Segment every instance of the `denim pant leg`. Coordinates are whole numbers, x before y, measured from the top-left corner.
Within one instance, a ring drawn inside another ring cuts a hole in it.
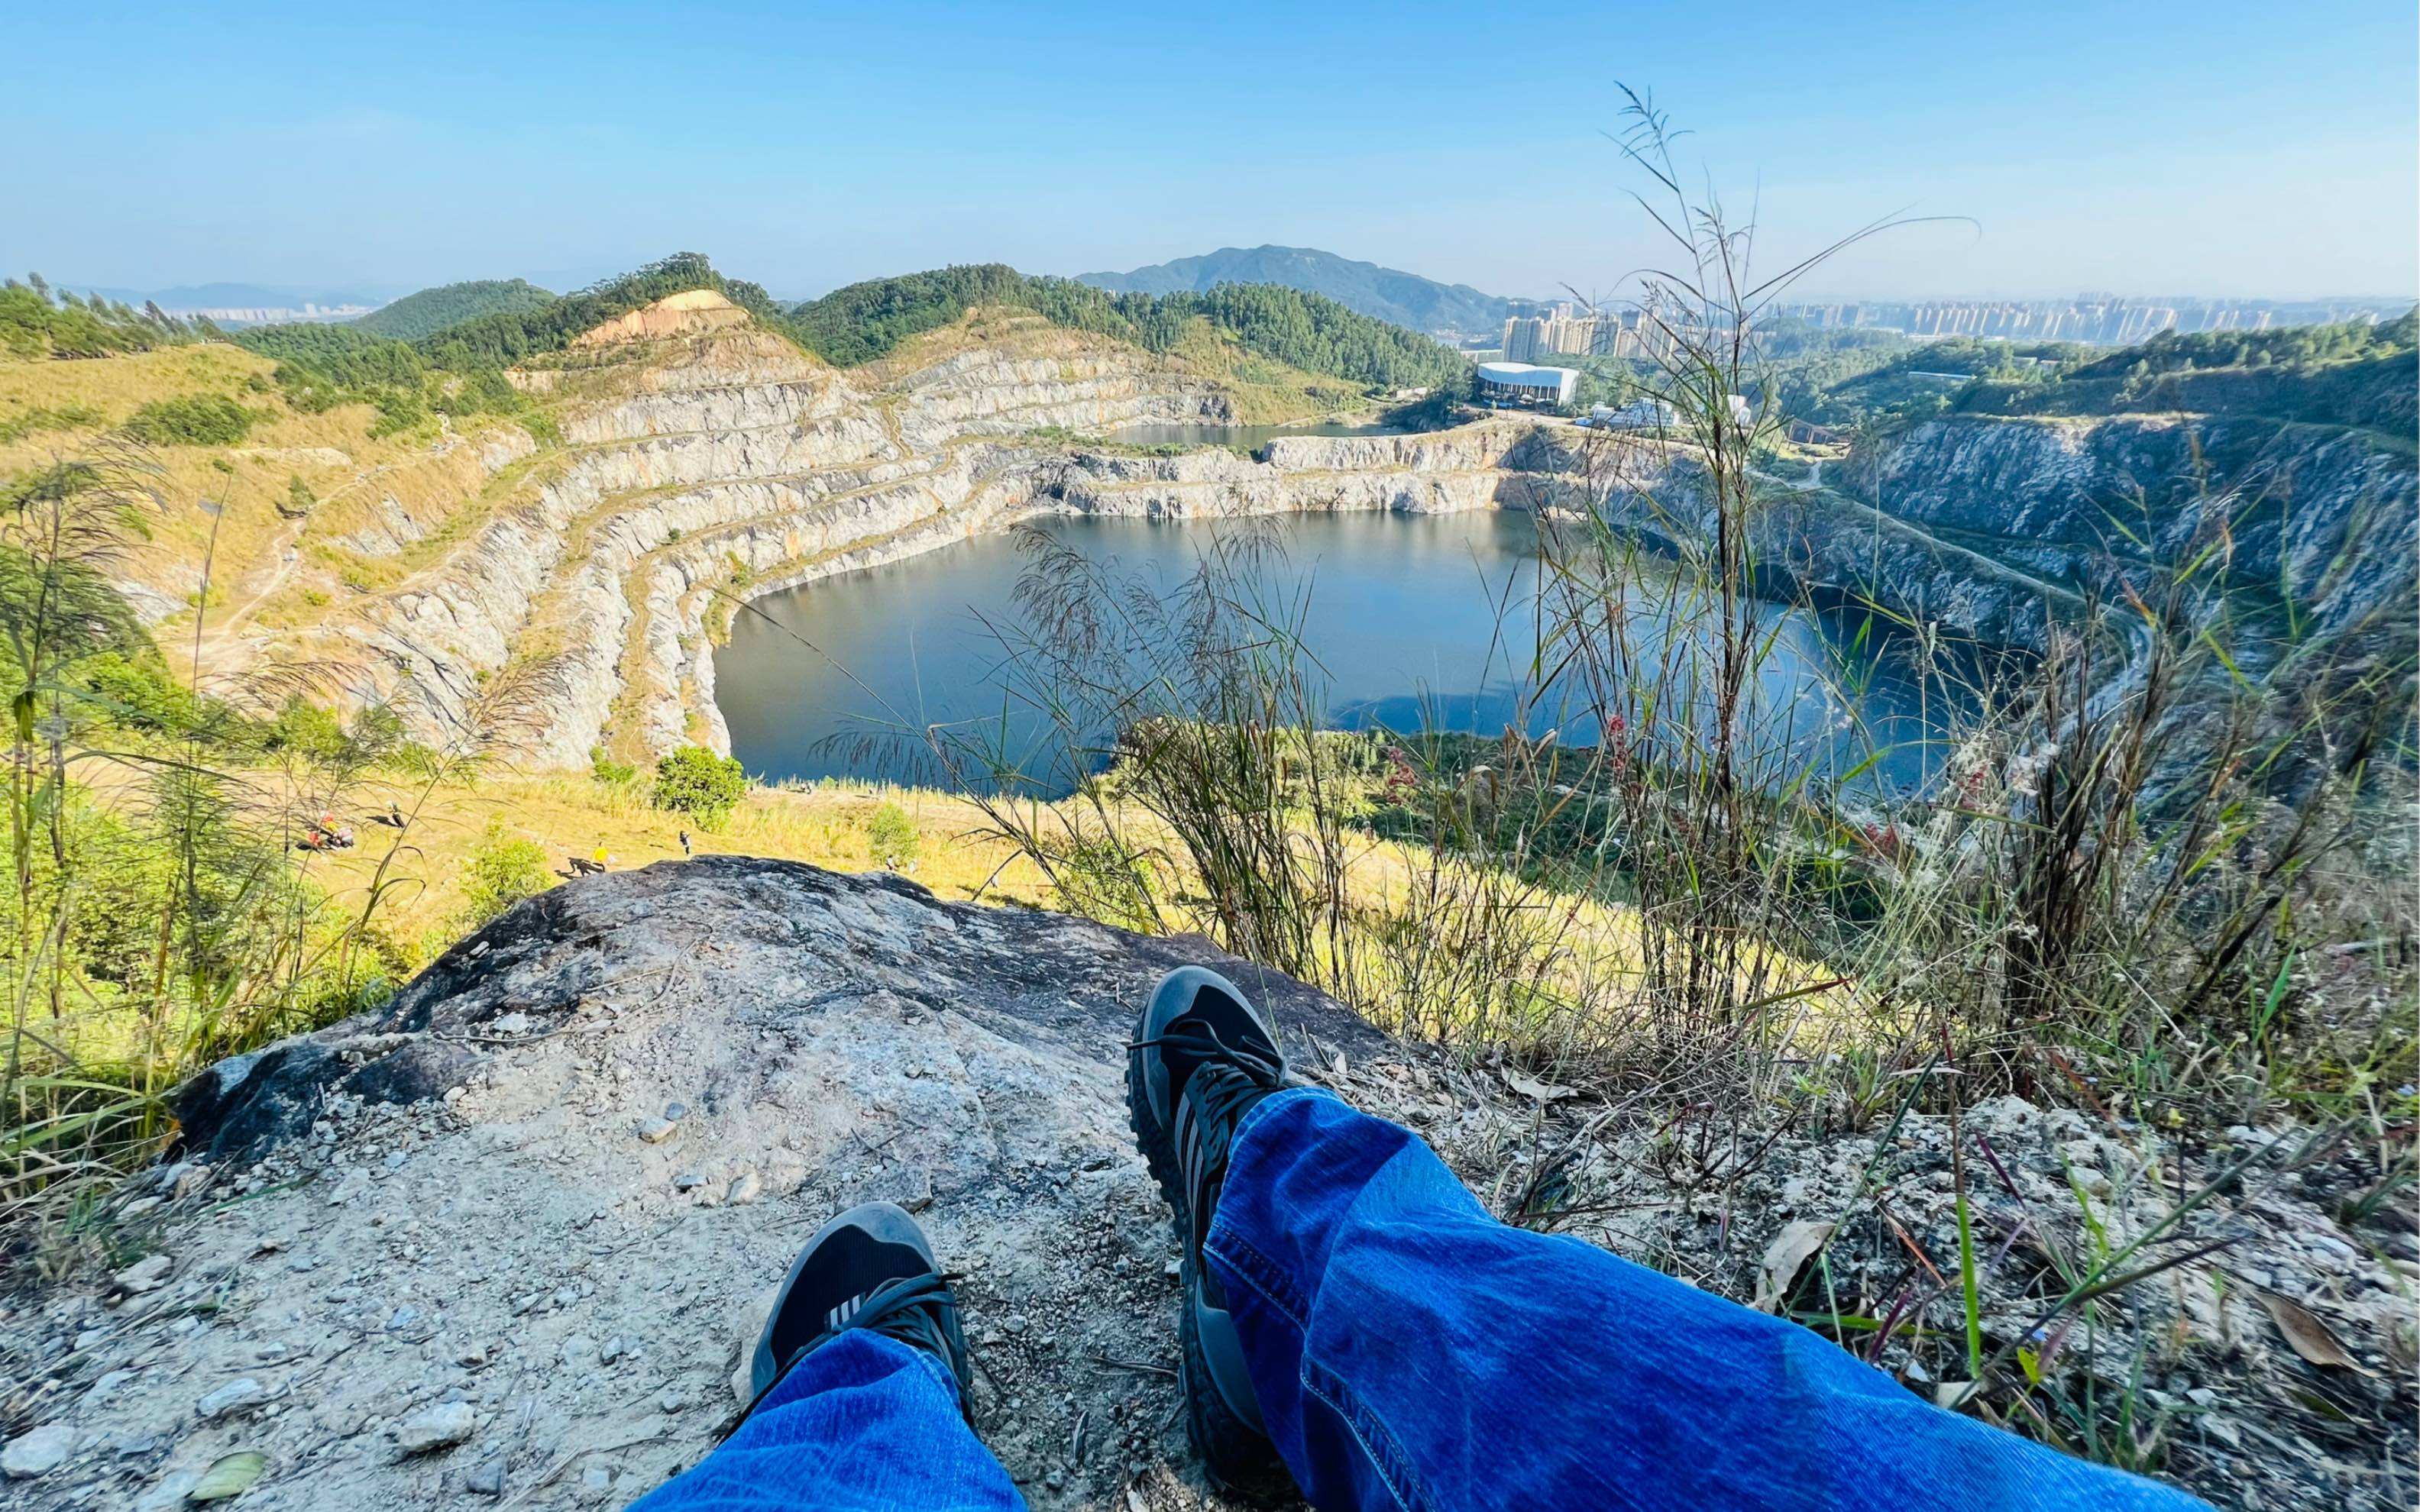
[[[1023,1501],[1004,1470],[960,1416],[955,1385],[932,1359],[891,1338],[853,1329],[817,1349],[793,1369],[733,1435],[694,1467],[631,1504],[635,1512],[802,1512],[806,1509],[885,1512],[908,1507],[948,1512],[1023,1512]]]
[[[1290,1088],[1250,1112],[1234,1149],[1206,1250],[1227,1292],[1272,1440],[1320,1512],[1402,1507],[1406,1512],[1477,1512],[1481,1508],[1816,1509],[1938,1512],[2187,1512],[2204,1504],[2149,1480],[2091,1465],[1928,1403],[1808,1330],[1713,1296],[1577,1240],[1517,1230],[1490,1218],[1421,1140],[1322,1092]]]

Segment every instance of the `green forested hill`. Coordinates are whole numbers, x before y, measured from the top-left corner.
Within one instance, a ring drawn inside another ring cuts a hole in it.
[[[457,371],[499,367],[566,347],[574,337],[612,318],[674,294],[703,288],[716,290],[763,324],[778,331],[786,326],[782,312],[759,285],[721,275],[703,254],[681,252],[631,272],[531,308],[497,310],[433,331],[416,339],[414,343],[434,365]]]
[[[2420,317],[2410,312],[2394,321],[2183,334],[2164,332],[2143,344],[2067,367],[2039,381],[2006,381],[1994,375],[1959,393],[1951,407],[1962,413],[2070,415],[2169,411],[2258,416],[2287,422],[2355,425],[2409,436],[2420,423]]]
[[[555,294],[520,279],[460,282],[421,290],[399,299],[351,323],[377,335],[411,341],[470,319],[495,314],[535,310],[555,301]]]
[[[1024,275],[1001,264],[954,267],[852,285],[791,309],[788,318],[794,332],[818,354],[838,365],[854,365],[883,357],[910,336],[949,324],[979,304],[1028,308],[1063,326],[1104,334],[1160,352],[1172,350],[1197,317],[1250,351],[1305,371],[1375,388],[1434,386],[1466,372],[1466,359],[1435,341],[1314,294],[1275,285],[1222,285],[1204,293],[1112,293],[1072,280]]]
[[[1464,285],[1452,285],[1315,249],[1265,245],[1250,249],[1232,248],[1121,272],[1082,273],[1077,281],[1117,293],[1206,293],[1223,284],[1275,284],[1328,298],[1355,311],[1418,332],[1466,335],[1496,332],[1515,302]]]

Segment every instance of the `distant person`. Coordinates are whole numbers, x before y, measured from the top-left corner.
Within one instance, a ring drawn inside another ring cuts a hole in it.
[[[678,831],[678,840],[684,856],[689,857],[692,856],[692,850],[690,835],[684,827]]]
[[[1174,1212],[1182,1257],[1181,1380],[1191,1439],[1216,1478],[1249,1494],[1301,1492],[1321,1512],[1474,1512],[1478,1509],[1871,1509],[1886,1512],[2185,1512],[2205,1504],[2152,1481],[2087,1463],[1931,1404],[1808,1330],[1700,1291],[1574,1238],[1541,1235],[1497,1223],[1418,1136],[1315,1088],[1290,1086],[1278,1040],[1238,988],[1208,970],[1185,966],[1163,979],[1143,1011],[1127,1062],[1128,1103],[1140,1149]],[[970,1428],[970,1357],[954,1294],[918,1225],[899,1207],[874,1202],[839,1214],[809,1242],[787,1274],[752,1356],[753,1402],[732,1435],[695,1467],[633,1504],[651,1512],[756,1509],[1016,1509],[1020,1493]]]

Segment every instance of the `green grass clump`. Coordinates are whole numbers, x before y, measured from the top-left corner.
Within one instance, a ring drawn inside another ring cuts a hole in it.
[[[192,395],[148,402],[140,408],[122,428],[131,439],[148,445],[220,446],[236,444],[245,439],[258,416],[228,396]]]

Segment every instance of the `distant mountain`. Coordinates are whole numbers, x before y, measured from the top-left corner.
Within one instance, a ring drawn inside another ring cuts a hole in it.
[[[461,282],[416,291],[359,318],[352,323],[376,334],[411,342],[465,320],[498,313],[534,310],[554,302],[555,294],[520,279]]]
[[[1206,255],[1125,271],[1079,274],[1079,281],[1111,291],[1159,294],[1182,291],[1203,292],[1220,283],[1274,284],[1325,296],[1355,311],[1416,331],[1450,337],[1497,332],[1516,301],[1484,293],[1468,285],[1443,284],[1419,275],[1312,249],[1266,245],[1250,249],[1227,248]]]

